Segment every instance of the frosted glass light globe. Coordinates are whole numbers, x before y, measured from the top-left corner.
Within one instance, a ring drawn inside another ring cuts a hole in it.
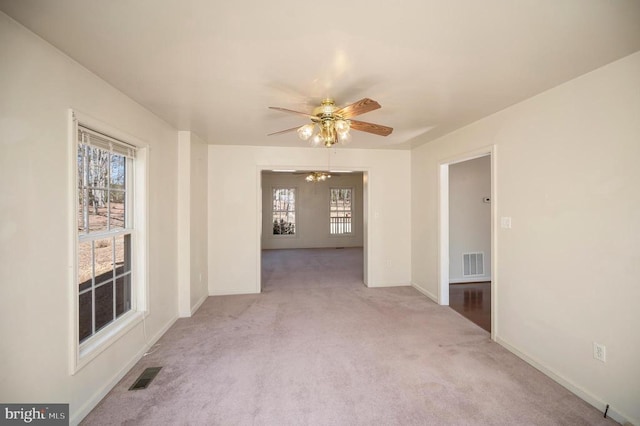
[[[308,125],[301,126],[297,131],[299,138],[306,141],[307,140],[312,136],[314,131],[315,125],[313,124],[306,124]]]
[[[335,123],[335,128],[338,133],[345,133],[349,132],[350,126],[348,121],[342,120],[337,120]]]

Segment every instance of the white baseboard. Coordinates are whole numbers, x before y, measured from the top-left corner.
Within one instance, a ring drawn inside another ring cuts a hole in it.
[[[607,404],[603,401],[582,388],[578,386],[563,376],[557,373],[513,346],[505,340],[497,335],[495,341],[503,347],[532,366],[588,403],[600,411],[604,413]],[[640,424],[639,419],[632,419],[617,411],[610,406],[606,416],[621,424],[629,423],[634,424]]]
[[[129,362],[128,362],[103,386],[81,407],[76,412],[71,414],[69,419],[70,425],[76,425],[80,423],[116,385],[135,365],[144,355],[166,332],[176,321],[179,318],[176,316],[161,328],[132,358]]]
[[[437,296],[436,296],[427,290],[423,288],[417,284],[412,282],[411,286],[434,302],[438,304],[438,300]]]
[[[449,283],[451,284],[462,283],[468,283],[483,282],[492,281],[492,278],[489,276],[484,276],[480,277],[469,277],[461,278],[449,279]]]
[[[191,309],[191,315],[192,317],[201,306],[208,297],[208,295],[206,294],[202,296]]]
[[[211,291],[207,294],[210,296],[224,296],[237,295],[256,294],[260,294],[260,292],[258,291],[246,291],[240,290],[242,291],[233,291],[229,292],[221,291],[215,291],[211,292]]]
[[[396,287],[406,287],[411,285],[407,283],[394,283],[390,284],[386,283],[385,284],[367,285],[365,285],[369,288],[377,288]]]

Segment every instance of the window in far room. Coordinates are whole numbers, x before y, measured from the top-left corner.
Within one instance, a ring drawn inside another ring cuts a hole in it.
[[[272,199],[272,213],[273,235],[295,235],[296,220],[295,207],[295,188],[273,188]]]
[[[330,188],[330,235],[347,235],[352,233],[352,188]]]

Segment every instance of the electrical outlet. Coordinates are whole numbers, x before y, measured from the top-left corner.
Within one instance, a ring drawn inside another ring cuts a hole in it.
[[[598,360],[604,362],[606,362],[606,348],[604,345],[594,342],[593,345],[593,357]]]

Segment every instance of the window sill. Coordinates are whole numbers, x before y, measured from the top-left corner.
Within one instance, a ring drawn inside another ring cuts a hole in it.
[[[144,313],[132,311],[117,319],[114,323],[109,325],[78,346],[76,346],[76,356],[72,375],[79,371],[88,364],[100,354],[107,349],[123,336],[144,320]]]

